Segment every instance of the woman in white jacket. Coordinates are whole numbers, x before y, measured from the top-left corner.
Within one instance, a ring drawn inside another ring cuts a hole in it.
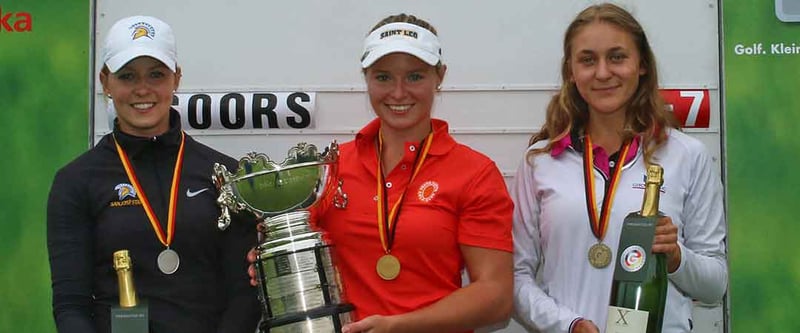
[[[519,168],[511,194],[515,204],[513,232],[515,247],[515,318],[531,332],[599,332],[605,325],[614,266],[596,256],[602,249],[614,259],[624,216],[641,208],[646,166],[656,162],[664,167],[660,209],[666,215],[658,221],[652,252],[666,254],[669,276],[668,296],[662,332],[687,332],[691,330],[692,298],[707,302],[718,302],[726,291],[727,271],[724,242],[726,234],[721,184],[709,155],[700,142],[679,131],[671,114],[666,111],[659,93],[655,59],[642,27],[630,13],[613,4],[592,5],[577,15],[565,33],[561,88],[548,105],[545,125],[531,139],[530,146]]]

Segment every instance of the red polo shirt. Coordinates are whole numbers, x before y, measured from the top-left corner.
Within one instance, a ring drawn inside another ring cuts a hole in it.
[[[327,237],[334,245],[334,254],[348,301],[356,306],[355,318],[360,319],[373,314],[389,315],[405,313],[428,306],[451,293],[462,286],[461,275],[464,262],[459,246],[466,245],[513,252],[511,229],[513,204],[508,194],[504,180],[494,162],[484,155],[456,142],[449,134],[447,122],[432,119],[433,139],[430,150],[413,182],[409,183],[417,155],[422,150],[419,142],[406,142],[406,153],[401,161],[386,177],[384,184],[390,208],[408,186],[398,219],[391,254],[398,258],[402,267],[398,277],[390,281],[384,280],[376,274],[376,261],[385,254],[379,235],[377,212],[377,179],[378,165],[376,142],[380,121],[376,119],[362,129],[354,140],[340,146],[340,177],[349,200],[346,209],[330,208],[320,210],[318,223],[327,233]]]

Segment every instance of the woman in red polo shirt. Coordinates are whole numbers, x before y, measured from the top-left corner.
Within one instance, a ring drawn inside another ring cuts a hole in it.
[[[410,15],[401,14],[388,17],[378,23],[366,38],[361,62],[371,106],[377,117],[358,132],[355,139],[340,146],[339,173],[349,200],[346,208],[320,208],[315,212],[317,225],[323,229],[332,243],[348,301],[355,306],[354,322],[344,327],[342,332],[464,332],[508,318],[512,305],[513,274],[511,225],[513,204],[507,193],[505,182],[495,163],[484,155],[456,142],[449,134],[447,122],[431,117],[433,104],[446,73],[435,29],[425,21]],[[471,282],[462,288],[462,270],[466,267]],[[248,259],[254,262],[255,256],[252,251]]]

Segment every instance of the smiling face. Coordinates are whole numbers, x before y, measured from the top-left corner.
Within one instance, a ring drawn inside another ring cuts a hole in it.
[[[570,72],[570,81],[575,83],[578,91],[587,104],[591,115],[615,115],[624,117],[627,105],[636,92],[639,85],[640,76],[647,71],[642,67],[640,54],[631,34],[612,24],[596,21],[583,26],[575,35],[571,42],[571,51],[569,60]]]
[[[370,102],[374,111],[381,121],[381,127],[384,132],[392,132],[397,135],[415,140],[422,140],[430,131],[431,112],[437,88],[441,83],[447,68],[443,65],[438,68],[427,64],[421,60],[411,55],[403,53],[391,53],[379,59],[364,71]]]
[[[105,94],[110,95],[115,107],[120,128],[124,132],[131,135],[143,137],[154,136],[165,133],[169,128],[169,112],[174,90],[178,87],[180,79],[180,67],[174,73],[164,64],[153,58],[142,56],[134,59],[126,64],[115,73],[109,73],[105,70],[100,73],[100,78]]]

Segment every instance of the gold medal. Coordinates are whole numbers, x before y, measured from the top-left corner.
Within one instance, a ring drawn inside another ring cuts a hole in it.
[[[596,268],[603,268],[609,265],[611,261],[612,252],[610,248],[606,245],[602,243],[597,243],[591,246],[588,252],[588,258],[591,265]]]
[[[377,274],[384,280],[394,280],[399,275],[401,267],[399,260],[394,256],[390,254],[386,254],[381,256],[377,262],[376,267]]]
[[[385,254],[379,258],[376,264],[376,272],[383,279],[388,281],[396,279],[400,272],[401,266],[398,258],[390,254],[393,245],[398,219],[408,186],[410,186],[423,165],[433,140],[433,132],[429,133],[421,144],[422,148],[421,152],[416,157],[414,170],[410,177],[405,189],[403,189],[395,203],[390,208],[387,201],[389,196],[386,191],[386,185],[384,177],[382,157],[383,141],[383,136],[379,130],[377,148],[376,188],[377,198],[377,225],[381,243]]]

